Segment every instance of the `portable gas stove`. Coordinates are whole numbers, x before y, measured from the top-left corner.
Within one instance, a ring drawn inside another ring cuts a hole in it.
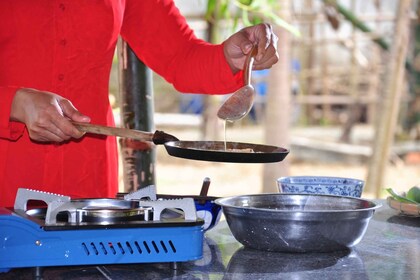
[[[203,236],[203,221],[197,218],[195,205],[192,198],[173,199],[169,200],[156,199],[156,193],[154,185],[126,195],[120,199],[88,199],[72,200],[70,197],[26,189],[19,189],[16,198],[14,208],[0,208],[0,272],[6,272],[13,268],[82,265],[94,265],[163,262],[175,263],[195,260],[202,258]],[[28,209],[28,202],[33,200],[46,202],[46,207]]]

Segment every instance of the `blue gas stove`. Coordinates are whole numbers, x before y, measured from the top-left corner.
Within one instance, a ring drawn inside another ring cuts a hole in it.
[[[202,258],[203,238],[203,221],[197,218],[195,205],[193,198],[171,199],[156,199],[156,193],[153,185],[133,193],[127,194],[123,198],[109,199],[81,199],[75,200],[70,197],[27,189],[19,189],[15,203],[14,208],[0,208],[0,272],[7,272],[12,268],[85,265],[95,265],[164,262],[174,263],[191,261]],[[41,201],[45,206],[29,209],[28,201]]]

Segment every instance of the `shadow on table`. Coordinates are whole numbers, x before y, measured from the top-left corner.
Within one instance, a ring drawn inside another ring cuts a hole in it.
[[[397,214],[387,219],[387,222],[402,225],[412,227],[420,227],[420,217],[407,216],[405,215]]]

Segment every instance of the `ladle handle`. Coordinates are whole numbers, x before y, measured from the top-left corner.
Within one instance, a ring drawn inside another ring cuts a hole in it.
[[[207,196],[209,188],[210,182],[210,178],[206,177],[205,177],[203,181],[202,187],[200,191],[200,196]]]
[[[253,45],[252,49],[251,50],[247,56],[245,61],[244,76],[244,81],[245,85],[251,85],[251,76],[254,60],[258,52],[258,48],[257,45]]]
[[[154,133],[141,131],[137,130],[123,128],[113,127],[84,123],[76,122],[72,122],[73,125],[77,127],[80,131],[88,133],[103,135],[112,136],[116,136],[133,139],[141,141],[147,141],[152,142],[153,140]]]
[[[200,195],[199,196],[204,199],[199,200],[199,204],[203,205],[207,202],[206,201],[205,197],[207,196],[210,184],[210,178],[206,177],[205,177],[203,181],[202,187],[200,191]]]

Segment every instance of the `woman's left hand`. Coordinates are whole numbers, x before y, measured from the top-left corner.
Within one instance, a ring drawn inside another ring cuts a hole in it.
[[[278,38],[274,33],[270,24],[263,23],[253,26],[247,27],[230,36],[227,40],[223,42],[225,57],[233,73],[235,73],[243,69],[246,56],[251,50],[253,45],[258,45],[258,50],[257,55],[254,62],[253,69],[258,70],[271,68],[274,64],[278,62],[278,57],[277,46]]]

